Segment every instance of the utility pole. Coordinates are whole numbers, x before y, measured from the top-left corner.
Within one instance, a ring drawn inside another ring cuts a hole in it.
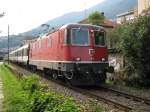
[[[9,24],[8,26],[8,65],[9,63]]]

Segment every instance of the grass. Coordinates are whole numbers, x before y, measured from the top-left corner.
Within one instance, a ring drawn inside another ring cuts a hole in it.
[[[29,101],[25,100],[28,98],[26,98],[27,96],[26,94],[22,89],[20,82],[19,81],[18,82],[16,78],[12,72],[10,72],[10,70],[3,65],[0,65],[0,77],[2,78],[3,84],[4,101],[4,107],[3,107],[5,112],[20,112],[18,111],[23,110],[23,105],[24,105]]]

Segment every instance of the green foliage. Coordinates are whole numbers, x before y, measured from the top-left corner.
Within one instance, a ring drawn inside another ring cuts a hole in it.
[[[100,12],[96,11],[94,12],[91,14],[90,14],[88,18],[89,22],[95,25],[100,25],[98,24],[103,23],[105,17],[100,13]]]
[[[150,16],[142,16],[144,17],[140,17],[132,23],[124,25],[124,30],[121,32],[122,38],[121,46],[126,59],[127,66],[126,67],[126,74],[128,81],[129,84],[140,85],[146,87],[150,87],[150,56],[150,35]]]
[[[0,77],[2,78],[3,84],[4,100],[4,111],[7,112],[19,112],[23,110],[25,111],[23,112],[29,112],[25,110],[27,109],[26,108],[25,109],[23,105],[27,105],[25,104],[29,103],[27,99],[28,99],[26,92],[23,91],[21,85],[12,74],[8,68],[7,68],[3,65],[1,65],[0,68]]]
[[[99,105],[98,105],[96,101],[92,100],[89,102],[89,106],[91,107],[91,111],[94,112],[105,112],[103,108]]]
[[[56,109],[54,109],[55,112],[59,112],[57,111],[62,112],[80,112],[80,109],[74,106],[75,104],[73,100],[74,99],[68,98],[65,100],[63,97],[63,102],[59,105],[58,105]]]
[[[117,27],[113,29],[109,29],[109,31],[107,31],[107,42],[108,48],[112,48],[121,49],[121,43],[120,45],[121,41],[121,38],[125,35],[121,34],[124,32],[124,27],[120,26],[117,26]]]
[[[22,87],[24,90],[31,91],[29,90],[34,91],[33,89],[37,89],[37,88],[39,85],[39,78],[35,75],[31,76],[30,75],[30,79],[29,77],[24,77],[22,80]]]
[[[108,32],[107,37],[108,35],[108,40],[111,48],[114,48],[121,49],[125,58],[126,64],[124,75],[124,78],[126,82],[126,84],[137,86],[150,87],[150,56],[150,33],[150,16],[144,16],[140,17],[133,22],[124,24]]]
[[[53,92],[48,90],[48,86],[45,84],[40,83],[39,78],[36,76],[33,76],[29,77],[25,77],[22,81],[22,86],[24,90],[28,92],[29,96],[28,99],[30,102],[30,103],[26,105],[30,109],[27,111],[32,112],[80,112],[80,109],[71,98],[66,98],[65,96],[58,94],[57,94]]]
[[[39,77],[35,75],[31,76],[25,77],[21,80],[21,82],[16,79],[14,74],[11,73],[9,69],[4,66],[0,66],[0,78],[1,76],[4,84],[4,93],[5,97],[4,102],[5,111],[8,112],[80,112],[80,108],[79,107],[75,102],[74,100],[68,97],[66,97],[63,95],[54,93],[54,92],[48,90],[48,85],[45,84],[40,82]]]

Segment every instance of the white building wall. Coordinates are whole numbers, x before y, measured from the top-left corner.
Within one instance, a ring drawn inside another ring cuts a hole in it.
[[[149,8],[150,6],[150,0],[138,0],[138,14],[139,14],[145,9]]]

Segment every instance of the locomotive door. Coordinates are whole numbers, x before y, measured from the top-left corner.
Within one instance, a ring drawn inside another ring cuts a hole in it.
[[[62,34],[61,31],[58,31],[58,37],[57,44],[58,42],[57,47],[57,60],[60,61],[62,56],[61,57],[62,47],[61,46],[62,42],[61,38]]]

